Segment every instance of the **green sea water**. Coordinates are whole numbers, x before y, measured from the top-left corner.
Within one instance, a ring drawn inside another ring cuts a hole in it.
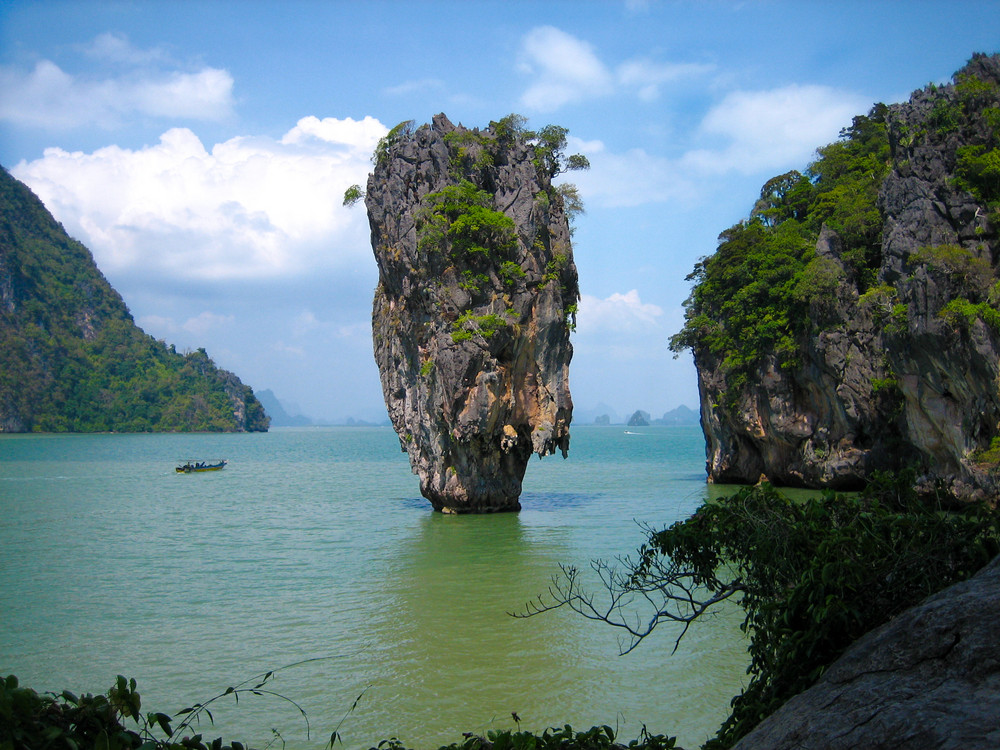
[[[267,745],[278,729],[286,748],[322,748],[337,725],[347,748],[366,748],[391,735],[418,749],[458,741],[466,731],[516,727],[510,712],[517,711],[523,729],[609,724],[627,741],[642,729],[676,735],[683,746],[696,747],[717,728],[744,680],[747,658],[735,608],[694,627],[671,656],[676,631],[664,626],[629,656],[621,656],[614,630],[562,610],[523,620],[508,615],[547,588],[560,563],[586,568],[590,560],[633,552],[645,537],[640,523],[663,526],[691,514],[707,497],[702,436],[698,427],[635,428],[574,426],[569,458],[532,459],[526,474],[520,514],[449,516],[432,513],[391,428],[281,428],[262,435],[0,435],[0,670],[41,691],[105,692],[119,673],[137,679],[144,709],[173,713],[259,673],[278,670],[269,687],[294,701],[308,716],[309,728],[295,706],[280,699],[250,696],[213,703],[214,726],[202,722],[201,733]],[[228,458],[225,471],[187,475],[174,472],[177,461]]]

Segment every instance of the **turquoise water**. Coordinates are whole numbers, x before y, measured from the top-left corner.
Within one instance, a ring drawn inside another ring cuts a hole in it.
[[[391,735],[421,749],[460,740],[462,732],[515,727],[510,711],[518,711],[523,729],[610,724],[629,740],[642,728],[677,735],[682,744],[694,748],[717,728],[745,677],[745,646],[734,610],[693,628],[677,653],[670,655],[675,634],[665,627],[631,654],[620,658],[614,630],[562,611],[523,620],[507,615],[544,590],[561,563],[586,567],[591,559],[631,553],[645,538],[638,521],[664,525],[688,515],[706,498],[703,441],[697,427],[634,428],[574,426],[570,458],[533,459],[527,470],[520,514],[448,517],[430,511],[391,428],[278,429],[266,434],[0,436],[0,674],[12,673],[39,691],[105,692],[118,673],[137,679],[145,710],[175,712],[256,674],[309,660],[278,672],[270,687],[298,703],[310,719],[310,734],[297,710],[285,701],[252,696],[213,704],[214,725],[199,728],[208,736],[246,739],[262,747],[277,728],[288,748],[321,748],[339,722],[346,747],[367,747]],[[176,461],[228,458],[225,471],[195,475],[175,474]]]

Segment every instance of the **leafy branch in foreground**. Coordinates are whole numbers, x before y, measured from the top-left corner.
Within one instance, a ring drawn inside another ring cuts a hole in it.
[[[676,745],[676,738],[663,735],[652,735],[643,727],[639,737],[625,745],[617,740],[614,730],[607,725],[595,726],[588,730],[576,731],[568,724],[561,728],[549,728],[537,734],[526,731],[490,730],[484,736],[467,733],[462,742],[444,746],[439,750],[683,750]],[[396,738],[381,741],[369,750],[407,750],[406,745]]]
[[[238,705],[241,694],[275,698],[295,707],[305,722],[307,740],[310,735],[309,719],[304,709],[294,700],[268,687],[278,671],[334,657],[319,657],[302,661],[256,675],[226,689],[209,699],[182,709],[173,716],[160,712],[141,713],[141,696],[136,689],[136,680],[119,675],[106,695],[77,695],[67,690],[59,694],[40,694],[29,688],[20,686],[14,674],[0,680],[0,750],[19,748],[50,748],[120,750],[245,750],[245,745],[237,740],[225,744],[222,738],[204,740],[201,733],[193,733],[204,715],[212,725],[214,721],[210,706],[231,695]],[[354,702],[331,736],[328,747],[340,740],[339,730],[344,720],[357,706],[364,692]],[[285,742],[278,731],[273,729],[275,741]],[[134,722],[134,729],[125,724],[129,721]]]
[[[20,686],[13,675],[0,679],[0,750],[27,748],[34,750],[81,750],[88,747],[103,750],[247,750],[241,742],[225,743],[220,737],[207,742],[200,734],[181,737],[181,731],[190,729],[193,716],[203,713],[211,719],[207,705],[228,695],[238,698],[241,693],[285,697],[264,689],[275,673],[268,672],[227,689],[214,698],[178,713],[189,717],[174,728],[172,716],[159,713],[140,714],[141,702],[134,680],[119,676],[107,695],[86,695],[79,697],[70,692],[40,695],[30,688]],[[489,730],[483,735],[465,733],[463,741],[446,746],[440,750],[679,750],[673,737],[649,734],[644,725],[638,738],[625,744],[617,740],[614,730],[607,726],[596,726],[584,731],[576,731],[567,725],[561,728],[550,728],[536,734],[527,731]],[[337,742],[343,743],[339,728],[357,706],[367,689],[355,700],[331,735],[326,747],[332,749]],[[406,750],[406,745],[394,737],[380,742],[370,750]],[[122,719],[133,719],[139,731],[125,727]],[[284,746],[284,739],[273,729],[275,737],[267,747],[278,741]],[[158,729],[166,734],[166,739],[159,739],[153,733]],[[304,717],[305,712],[294,703]]]
[[[730,497],[702,506],[691,518],[651,533],[635,559],[619,558],[617,564],[595,561],[600,594],[586,590],[576,568],[565,567],[544,596],[528,604],[522,617],[566,606],[591,619],[602,621],[627,632],[621,652],[631,651],[663,621],[681,622],[684,626],[674,648],[689,626],[735,595],[746,616],[741,627],[749,635],[749,685],[732,702],[732,713],[706,748],[728,748],[787,700],[814,683],[854,640],[935,592],[972,575],[1000,552],[1000,513],[981,505],[947,509],[944,493],[924,497],[914,492],[915,476],[876,477],[861,496],[827,494],[802,501],[791,500],[769,485],[744,488]]]

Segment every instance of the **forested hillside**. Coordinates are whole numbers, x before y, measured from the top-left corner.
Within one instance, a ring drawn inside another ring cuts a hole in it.
[[[138,329],[122,299],[100,272],[87,248],[69,237],[32,192],[0,168],[0,432],[189,431],[264,431],[269,420],[251,389],[231,373],[218,369],[203,349],[183,355]]]

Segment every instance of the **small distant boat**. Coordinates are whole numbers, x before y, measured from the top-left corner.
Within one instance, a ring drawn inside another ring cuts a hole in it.
[[[223,469],[227,464],[228,460],[218,460],[213,462],[199,461],[187,461],[183,464],[179,465],[175,469],[177,473],[194,473],[212,471],[217,471]]]

